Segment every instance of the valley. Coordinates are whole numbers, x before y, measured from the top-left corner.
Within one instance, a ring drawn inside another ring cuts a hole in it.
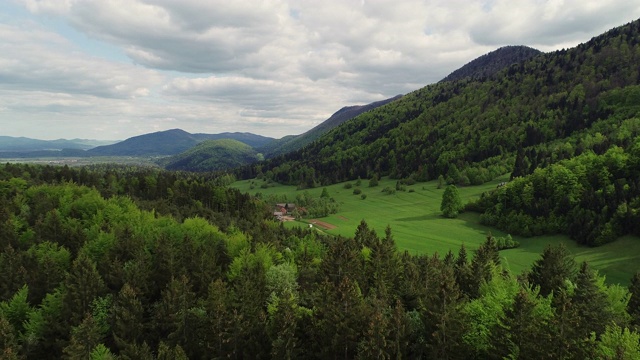
[[[317,199],[325,188],[339,205],[338,213],[317,219],[332,226],[330,230],[322,228],[317,230],[327,234],[353,237],[361,220],[365,220],[369,226],[382,236],[386,227],[390,226],[399,251],[407,251],[416,255],[437,253],[442,256],[451,251],[456,253],[462,244],[471,251],[477,250],[489,233],[497,237],[508,235],[503,231],[494,227],[482,225],[478,213],[465,212],[455,219],[449,219],[441,216],[440,205],[444,188],[438,189],[437,180],[406,186],[406,191],[396,191],[393,195],[382,192],[385,187],[394,188],[397,181],[383,177],[377,187],[368,187],[368,180],[362,180],[360,188],[366,199],[352,193],[355,187],[346,190],[345,183],[354,185],[355,181],[311,189],[297,190],[295,186],[275,184],[265,188],[259,187],[266,181],[258,180],[244,180],[233,183],[231,187],[252,195],[258,194],[267,201],[295,202],[296,197],[306,192]],[[611,243],[596,247],[581,246],[564,234],[527,237],[512,235],[520,244],[518,248],[499,251],[503,264],[517,274],[528,271],[547,245],[564,244],[575,257],[577,262],[587,261],[613,284],[627,284],[635,272],[640,261],[640,239],[636,236],[625,236]],[[463,203],[476,199],[484,192],[495,190],[497,185],[508,180],[508,175],[503,175],[486,184],[459,188]],[[285,227],[307,227],[312,219],[303,218],[298,221],[284,222]]]

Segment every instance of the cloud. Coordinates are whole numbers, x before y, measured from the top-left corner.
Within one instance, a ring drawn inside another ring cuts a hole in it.
[[[475,43],[490,45],[509,43],[521,43],[539,47],[545,50],[557,49],[559,44],[570,42],[575,46],[576,38],[583,42],[596,35],[611,28],[636,19],[640,14],[640,4],[632,1],[570,0],[528,1],[521,2],[518,7],[514,7],[512,1],[502,0],[496,0],[485,15],[476,19],[468,29]]]
[[[197,132],[248,131],[277,137],[306,131],[345,105],[362,104],[408,92],[438,81],[457,68],[479,56],[504,45],[528,45],[547,51],[576,45],[611,28],[640,17],[640,6],[632,1],[523,0],[516,2],[504,0],[469,1],[465,0],[363,0],[359,1],[273,0],[19,0],[32,16],[18,25],[0,20],[0,90],[5,95],[0,101],[0,123],[10,116],[33,122],[35,127],[50,121],[58,121],[58,129],[74,129],[64,124],[84,121],[103,138],[125,137],[158,129],[178,127]],[[129,62],[116,62],[102,57],[50,24],[51,19],[67,24],[91,41],[119,49]],[[36,99],[29,102],[25,93]]]
[[[129,98],[148,95],[149,87],[159,83],[161,77],[156,72],[126,64],[120,64],[89,56],[81,53],[59,35],[36,28],[18,27],[0,24],[0,81],[3,89],[89,95],[113,98]]]

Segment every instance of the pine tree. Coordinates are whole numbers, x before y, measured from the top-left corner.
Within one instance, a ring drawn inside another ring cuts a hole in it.
[[[527,278],[531,284],[540,287],[540,295],[546,296],[559,289],[564,287],[567,280],[573,281],[576,271],[576,267],[575,262],[564,244],[554,246],[548,245],[543,252],[540,259],[535,262]]]
[[[178,279],[172,279],[162,293],[162,298],[156,305],[153,322],[159,339],[166,341],[168,345],[174,346],[180,345],[191,354],[197,353],[198,349],[198,321],[192,309],[195,305],[195,295],[192,290],[188,278],[184,275]]]
[[[189,358],[183,349],[180,345],[170,346],[163,342],[160,342],[158,350],[157,360],[188,360]]]
[[[630,298],[627,306],[627,310],[631,318],[631,322],[636,328],[636,329],[640,328],[640,272],[636,272],[630,282],[629,287]]]
[[[552,359],[544,343],[548,344],[552,335],[548,330],[548,322],[553,315],[549,301],[537,299],[537,293],[532,293],[528,290],[521,288],[517,294],[512,304],[499,319],[497,327],[493,330],[492,345],[496,357],[505,358],[532,359]]]
[[[101,343],[102,337],[100,333],[100,330],[93,317],[90,313],[87,313],[79,326],[75,327],[72,331],[72,335],[70,343],[63,351],[65,355],[64,358],[72,360],[85,360],[90,358],[91,353],[97,345]]]
[[[90,312],[90,305],[95,298],[102,295],[106,290],[103,280],[97,270],[94,262],[82,251],[73,263],[70,271],[65,280],[66,295],[64,299],[64,306],[63,313],[69,321],[72,326],[77,325],[81,322],[85,314]]]
[[[206,331],[204,335],[207,349],[212,358],[221,359],[232,353],[230,348],[231,342],[231,335],[233,318],[231,312],[230,305],[229,292],[224,282],[220,278],[209,285],[208,294],[204,305],[207,316]]]
[[[428,342],[429,352],[432,358],[443,359],[453,359],[464,358],[461,352],[464,321],[461,305],[462,295],[457,285],[452,265],[447,265],[438,259],[437,254],[432,258],[427,288],[428,292],[422,310]]]
[[[13,360],[17,360],[22,358],[19,356],[20,350],[20,346],[16,338],[15,334],[16,332],[14,328],[11,324],[6,318],[2,312],[0,312],[0,359]]]
[[[586,262],[583,262],[578,273],[577,273],[573,298],[574,307],[579,321],[578,328],[582,333],[582,337],[588,337],[591,332],[595,332],[597,336],[603,333],[606,327],[611,321],[611,314],[609,311],[607,294],[601,290],[597,283],[598,280],[595,271],[590,268]]]
[[[366,318],[364,314],[364,302],[359,286],[348,277],[344,276],[337,287],[327,281],[320,285],[317,302],[314,306],[315,312],[314,336],[317,340],[319,346],[318,353],[320,358],[336,358],[351,359],[356,355],[357,347],[363,333]]]
[[[473,276],[470,264],[469,263],[466,248],[464,244],[462,244],[458,253],[454,266],[454,272],[457,284],[464,295],[471,296],[472,292],[472,281]]]
[[[386,304],[380,299],[374,297],[367,299],[365,314],[367,325],[364,335],[358,345],[357,359],[389,359],[392,350],[392,345],[390,337],[391,326],[390,321],[390,317],[386,308]]]
[[[280,296],[273,293],[268,306],[268,320],[267,325],[269,336],[272,341],[271,354],[271,358],[276,359],[294,359],[299,358],[300,346],[297,336],[298,317],[299,307],[294,293],[287,289]]]
[[[113,323],[112,334],[116,345],[122,354],[130,351],[130,349],[134,349],[137,345],[142,343],[144,332],[144,309],[135,289],[134,289],[126,282],[118,294],[113,307]]]

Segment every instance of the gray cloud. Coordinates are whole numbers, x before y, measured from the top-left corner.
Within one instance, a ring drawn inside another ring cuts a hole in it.
[[[0,21],[0,93],[0,121],[17,118],[38,128],[49,121],[56,124],[57,137],[73,137],[87,129],[92,136],[102,138],[123,138],[146,132],[178,127],[195,132],[250,131],[276,137],[304,132],[343,106],[366,103],[408,92],[437,81],[474,58],[504,45],[528,45],[547,51],[575,45],[616,26],[640,17],[640,6],[631,1],[524,0],[520,1],[414,0],[399,1],[287,0],[260,1],[186,0],[20,0],[33,17],[21,25]],[[52,17],[67,24],[91,39],[117,48],[130,59],[130,63],[119,63],[98,57],[53,28],[37,24],[41,19]],[[18,128],[2,125],[0,131],[19,133]]]
[[[149,86],[159,83],[161,77],[153,71],[137,68],[131,65],[114,63],[79,53],[63,37],[35,28],[26,29],[0,24],[0,45],[3,49],[0,53],[0,81],[3,89],[89,95],[114,98],[129,98],[148,95]]]

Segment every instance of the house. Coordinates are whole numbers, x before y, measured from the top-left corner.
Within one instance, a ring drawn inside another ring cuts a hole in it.
[[[294,220],[292,219],[294,218],[289,215],[296,209],[296,205],[292,203],[277,203],[274,207],[273,216],[277,218],[278,220],[283,221],[284,221],[288,219]]]

